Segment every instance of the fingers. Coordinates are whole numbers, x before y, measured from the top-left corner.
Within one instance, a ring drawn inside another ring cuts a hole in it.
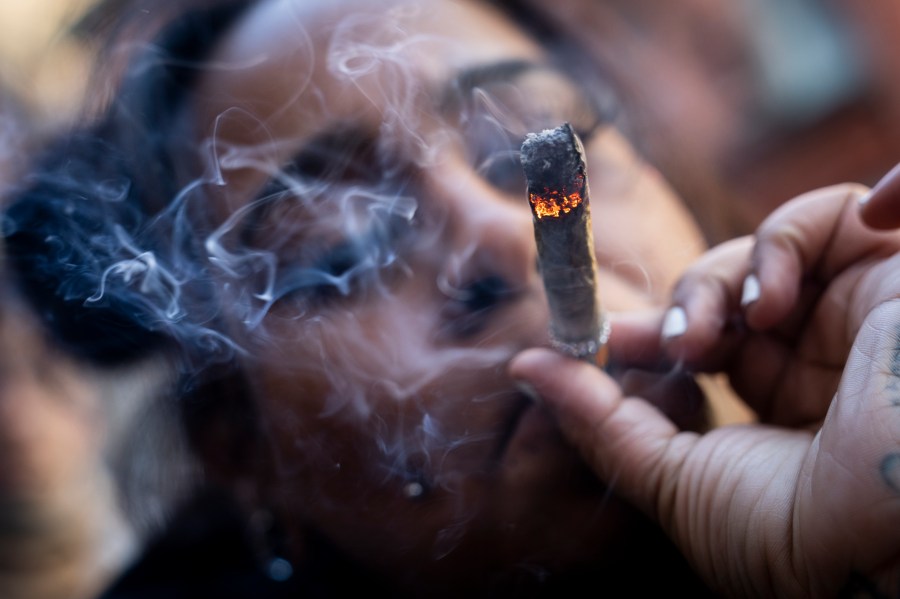
[[[900,227],[900,164],[898,164],[880,181],[874,186],[869,194],[863,197],[860,207],[860,214],[863,221],[867,226],[876,229],[894,229]]]
[[[720,368],[719,361],[725,357],[729,330],[741,324],[735,320],[741,300],[743,282],[749,270],[753,238],[744,237],[721,244],[700,258],[684,275],[677,285],[673,294],[672,306],[665,315],[661,334],[668,353],[674,359],[702,369],[713,370]]]
[[[858,215],[858,200],[867,192],[863,186],[852,184],[843,184],[816,190],[798,197],[784,205],[767,218],[757,231],[753,259],[754,266],[752,274],[759,283],[759,294],[753,302],[747,302],[745,313],[748,325],[754,330],[765,330],[783,321],[790,312],[795,309],[805,280],[814,279],[825,285],[841,272],[867,255],[883,249],[882,244],[889,243],[892,252],[898,245],[887,236],[866,230]]]
[[[548,350],[535,349],[522,352],[510,365],[510,373],[514,378],[527,382],[556,414],[564,433],[578,447],[588,464],[619,493],[630,500],[652,517],[658,517],[658,505],[668,505],[666,494],[675,488],[666,481],[678,472],[679,466],[696,437],[690,433],[680,433],[664,415],[646,401],[624,397],[616,383],[599,369]]]
[[[882,233],[866,229],[857,213],[858,199],[865,194],[867,188],[854,184],[843,184],[816,190],[792,200],[773,213],[759,228],[754,238],[744,238],[725,243],[710,251],[688,270],[678,284],[660,333],[671,356],[707,369],[716,367],[715,359],[726,359],[734,342],[728,336],[729,331],[744,325],[754,331],[764,331],[783,323],[790,317],[804,319],[802,300],[810,299],[804,285],[813,280],[823,289],[841,272],[868,256],[885,256],[900,249],[900,236],[896,232]]]
[[[610,366],[614,370],[619,363],[633,367],[656,368],[666,357],[661,348],[661,342],[659,333],[663,315],[661,310],[655,309],[646,311],[614,313],[610,314],[611,331],[609,340]]]

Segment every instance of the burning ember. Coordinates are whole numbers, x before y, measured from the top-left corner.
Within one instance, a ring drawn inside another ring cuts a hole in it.
[[[583,176],[578,175],[576,182],[576,191],[569,193],[566,188],[558,189],[545,188],[541,193],[529,192],[529,201],[532,206],[533,213],[537,218],[552,217],[556,218],[563,214],[567,214],[580,205],[583,201],[582,192],[585,185]]]
[[[557,348],[572,356],[603,366],[605,362],[605,347],[609,334],[609,325],[597,293],[598,270],[595,256],[590,213],[589,190],[583,145],[569,123],[557,128],[527,135],[521,149],[521,159],[527,182],[527,193],[533,216],[534,232],[541,274],[550,307],[552,341]]]

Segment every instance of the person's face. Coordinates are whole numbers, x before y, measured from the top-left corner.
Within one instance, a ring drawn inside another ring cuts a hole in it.
[[[506,363],[518,350],[548,343],[548,311],[536,265],[532,223],[517,153],[525,133],[571,122],[586,144],[602,298],[608,310],[645,307],[662,298],[676,275],[701,249],[700,236],[674,197],[602,121],[590,99],[569,79],[551,67],[540,48],[504,18],[482,6],[463,2],[283,1],[261,2],[222,40],[198,86],[190,115],[203,147],[218,229],[206,246],[219,268],[231,332],[247,351],[244,360],[273,451],[278,498],[300,526],[312,526],[352,556],[391,572],[459,574],[476,579],[492,569],[540,564],[551,569],[612,548],[626,521],[626,513],[584,469],[545,413],[519,392],[506,373]]]

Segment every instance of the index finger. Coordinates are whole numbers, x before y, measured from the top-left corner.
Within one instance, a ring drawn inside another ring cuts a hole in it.
[[[816,190],[800,196],[782,206],[766,219],[757,231],[753,257],[754,271],[759,282],[760,292],[757,299],[745,309],[748,325],[758,330],[765,330],[781,322],[796,307],[803,283],[814,280],[827,285],[844,270],[869,256],[885,256],[900,249],[900,238],[894,233],[872,231],[864,226],[857,209],[859,198],[866,194],[866,187],[854,184],[842,184]]]

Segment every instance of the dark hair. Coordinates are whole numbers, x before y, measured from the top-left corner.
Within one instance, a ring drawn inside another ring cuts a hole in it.
[[[2,220],[7,277],[38,315],[52,341],[69,355],[106,370],[162,355],[175,369],[174,388],[157,389],[123,433],[108,458],[119,488],[119,501],[132,523],[143,535],[159,526],[158,506],[147,507],[146,495],[164,497],[164,503],[178,502],[199,483],[212,484],[220,472],[263,468],[257,463],[258,421],[242,372],[230,358],[234,353],[218,351],[228,342],[217,336],[218,300],[206,269],[202,230],[197,232],[198,219],[185,220],[188,200],[202,199],[203,189],[198,187],[192,199],[178,180],[179,169],[195,152],[178,122],[190,93],[213,46],[253,0],[231,0],[182,11],[168,18],[150,43],[130,43],[134,51],[122,69],[111,101],[87,124],[62,132],[38,157],[11,198]],[[196,480],[192,459],[180,453],[186,448],[203,461],[203,480]],[[109,53],[120,53],[115,38],[131,30],[120,21],[121,28],[109,34]],[[155,466],[160,451],[164,456],[165,472]],[[119,68],[112,61],[99,66],[112,70]]]
[[[188,156],[174,122],[207,54],[222,34],[251,2],[247,0],[231,0],[188,11],[172,19],[152,44],[136,45],[137,51],[122,75],[115,98],[93,124],[66,133],[47,148],[10,201],[2,226],[9,270],[51,334],[72,354],[102,366],[126,363],[174,342],[197,342],[191,338],[198,326],[213,317],[201,301],[210,299],[202,274],[194,271],[188,286],[183,256],[192,255],[190,235],[177,239],[173,234],[180,215],[171,202],[180,194],[173,169],[176,156]],[[179,303],[186,291],[194,296],[189,315]]]

